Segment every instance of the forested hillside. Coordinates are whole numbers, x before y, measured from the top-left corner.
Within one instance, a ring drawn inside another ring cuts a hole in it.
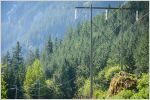
[[[31,49],[25,58],[22,54],[22,47],[18,41],[16,45],[13,49],[8,51],[6,55],[2,57],[1,72],[1,82],[2,98],[44,98],[89,98],[90,96],[90,42],[90,20],[85,22],[80,23],[75,27],[70,27],[62,40],[52,39],[50,34],[48,38],[45,38],[45,44],[43,49],[40,52],[38,48],[32,52]],[[138,17],[138,21],[136,21],[135,10],[112,10],[108,11],[108,18],[109,19],[105,20],[105,13],[97,15],[93,19],[93,49],[93,67],[92,65],[93,70],[94,80],[93,89],[93,98],[119,98],[130,99],[128,98],[141,99],[149,99],[149,85],[148,81],[149,75],[148,76],[149,70],[149,2],[129,2],[123,7],[129,7],[137,9],[139,13]],[[111,88],[116,88],[109,84],[113,84],[113,79],[118,78],[116,77],[121,77],[128,85],[131,80],[133,83],[134,89],[130,88],[132,85],[127,88],[122,88],[121,90],[117,90],[122,86],[116,85],[117,91],[111,94]],[[122,76],[121,72],[122,73],[127,76]]]

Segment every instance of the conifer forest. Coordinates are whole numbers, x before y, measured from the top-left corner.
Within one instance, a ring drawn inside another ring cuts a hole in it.
[[[2,1],[1,4],[1,99],[91,99],[89,98],[98,99],[149,99],[149,1],[72,1]]]

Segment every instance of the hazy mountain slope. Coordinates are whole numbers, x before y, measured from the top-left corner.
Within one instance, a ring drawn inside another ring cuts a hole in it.
[[[76,21],[74,18],[74,10],[75,6],[88,6],[90,2],[4,2],[6,1],[2,2],[2,54],[4,53],[15,45],[17,41],[21,41],[20,42],[23,46],[24,51],[26,51],[30,48],[33,47],[33,48],[37,47],[41,48],[44,43],[45,38],[50,34],[54,37],[63,38],[65,33],[70,26],[72,26],[76,25],[78,21],[80,21],[85,20],[90,18],[90,11],[84,10],[80,10],[78,13],[78,18]],[[122,2],[93,2],[93,6],[108,6],[108,4],[115,6]],[[102,11],[98,10],[97,10],[93,13],[98,14]]]

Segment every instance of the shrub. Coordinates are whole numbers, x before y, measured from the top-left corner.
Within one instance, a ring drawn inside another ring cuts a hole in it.
[[[139,92],[134,94],[131,98],[136,99],[148,99],[149,97],[149,79],[148,74],[144,74],[146,73],[142,74],[141,78],[138,80],[138,84],[137,88],[139,91]]]
[[[105,91],[99,90],[101,89],[97,89],[94,91],[93,98],[98,99],[105,99],[107,95],[107,92]]]
[[[108,67],[108,68],[105,72],[105,77],[110,80],[114,75],[120,71],[121,71],[121,68],[119,66],[118,64],[118,66]]]
[[[148,74],[144,74],[146,73],[142,74],[142,76],[138,81],[138,87],[137,85],[138,92],[136,93],[132,92],[134,91],[129,90],[125,90],[125,89],[120,92],[116,95],[115,95],[111,98],[118,99],[148,99],[149,97],[149,85],[148,81],[149,83],[148,78],[149,80]]]
[[[122,69],[118,66],[120,65],[113,65],[115,66],[110,67],[112,66],[108,66],[103,69],[105,70],[103,70],[100,72],[99,73],[97,78],[96,76],[96,80],[95,80],[98,85],[99,83],[101,90],[103,90],[104,91],[108,89],[109,88],[109,84],[111,80],[112,77]]]
[[[88,98],[90,95],[90,91],[89,93],[90,89],[90,81],[89,80],[85,80],[85,82],[84,86],[83,86],[80,88],[79,89],[77,95],[78,93],[77,97],[82,98]]]
[[[4,80],[4,75],[1,74],[1,97],[2,99],[6,99],[7,97],[7,93],[6,82]]]
[[[130,90],[124,90],[126,89],[123,90],[116,95],[115,95],[111,98],[118,99],[129,99],[134,93]]]

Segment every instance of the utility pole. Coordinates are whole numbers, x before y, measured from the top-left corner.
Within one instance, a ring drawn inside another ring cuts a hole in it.
[[[92,69],[93,63],[92,50],[93,41],[92,40],[92,3],[91,6],[91,37],[90,35],[91,41],[91,52],[90,65],[90,85],[91,83],[90,88],[90,98],[92,98],[93,90],[93,73]]]
[[[16,88],[16,92],[15,99],[17,99],[17,85],[14,87]]]
[[[121,32],[121,38],[119,42],[120,47],[118,48],[120,48],[119,51],[119,64],[121,68],[121,71],[123,69],[122,64],[122,55],[123,49],[122,51],[123,47],[121,43],[123,42],[123,30],[122,32],[123,27],[123,11],[121,5],[121,3],[119,7],[120,7],[121,15],[120,17],[122,20],[118,22],[122,23],[121,24],[121,30],[120,28]]]
[[[90,9],[91,13],[90,17],[91,15],[91,20],[90,18],[91,22],[91,33],[90,31],[91,35],[90,37],[91,41],[91,46],[90,59],[90,98],[92,98],[93,94],[93,57],[92,52],[93,52],[92,48],[93,44],[92,35],[92,24],[94,24],[92,21],[92,10],[95,9],[105,9],[106,11],[106,21],[107,19],[107,10],[110,9],[118,10],[118,9],[123,11],[122,12],[124,11],[122,10],[130,10],[135,8],[124,8],[122,7],[121,9],[118,7],[94,7],[93,8],[92,3],[90,7],[75,7],[75,20],[77,18],[76,13],[77,13],[76,9]]]
[[[121,29],[121,35],[122,33],[121,38],[121,43],[124,43],[123,42],[123,11],[121,6],[121,20],[122,18],[121,22],[121,26],[122,24]],[[122,60],[123,52],[122,54],[123,50],[123,45],[121,44],[122,45],[121,48],[120,63],[121,69],[123,69],[122,63],[123,65],[123,58]]]
[[[39,85],[38,83],[39,87],[38,96],[38,100],[40,97],[40,80],[38,80]]]

